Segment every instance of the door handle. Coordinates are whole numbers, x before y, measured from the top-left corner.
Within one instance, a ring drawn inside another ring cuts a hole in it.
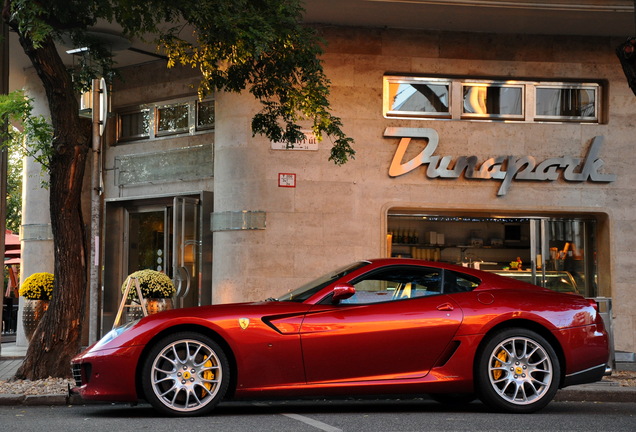
[[[449,303],[445,303],[438,306],[437,307],[438,310],[441,311],[453,311],[454,309],[453,305]]]

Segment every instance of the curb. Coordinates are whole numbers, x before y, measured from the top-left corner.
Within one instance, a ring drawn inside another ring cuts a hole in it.
[[[27,395],[5,394],[0,394],[0,406],[14,406],[18,405],[29,406],[52,406],[75,405],[83,405],[93,403],[90,401],[84,401],[79,395],[62,395],[58,394],[40,395]]]
[[[553,400],[561,402],[609,402],[636,403],[636,388],[630,387],[607,386],[607,388],[599,388],[600,386],[589,388],[584,385],[579,388],[575,387],[559,390]]]
[[[552,402],[589,402],[636,403],[636,388],[628,387],[606,386],[608,388],[602,388],[582,385],[584,386],[563,389],[558,391]],[[99,404],[108,404],[111,402],[88,401],[84,400],[78,395],[62,395],[58,394],[46,395],[26,395],[0,394],[0,406],[51,406]]]

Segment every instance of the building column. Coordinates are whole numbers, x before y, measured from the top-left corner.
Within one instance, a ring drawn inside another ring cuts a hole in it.
[[[21,255],[22,259],[20,275],[20,284],[29,276],[38,272],[54,273],[54,250],[49,208],[49,192],[44,185],[48,180],[48,174],[44,174],[40,164],[30,157],[26,157],[24,163],[22,198],[22,224],[20,236],[21,240]],[[34,73],[27,77],[26,93],[34,99],[34,115],[43,115],[48,116],[48,109],[46,96]],[[18,325],[16,342],[17,346],[24,346],[28,344],[22,323],[22,318],[24,299],[20,298],[18,314]]]

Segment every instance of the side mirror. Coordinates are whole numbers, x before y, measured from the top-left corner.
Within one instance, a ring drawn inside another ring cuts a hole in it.
[[[355,287],[350,284],[337,284],[333,289],[333,294],[332,301],[335,302],[342,300],[345,300],[353,296],[356,292]]]

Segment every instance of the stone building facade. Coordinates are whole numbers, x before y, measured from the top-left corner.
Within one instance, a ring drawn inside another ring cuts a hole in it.
[[[104,205],[100,256],[102,271],[100,333],[109,331],[121,299],[120,287],[127,274],[147,265],[168,272],[180,288],[176,306],[260,300],[283,293],[329,270],[359,259],[396,255],[442,260],[499,271],[519,258],[525,271],[541,279],[545,272],[567,272],[583,295],[611,301],[616,350],[636,351],[636,307],[630,262],[636,258],[634,221],[636,213],[633,132],[636,121],[636,98],[628,87],[614,50],[623,40],[617,37],[480,33],[321,25],[316,27],[327,42],[323,58],[326,75],[331,81],[332,112],[342,119],[345,132],[355,140],[356,157],[341,167],[329,162],[330,138],[317,141],[311,136],[298,148],[286,149],[250,132],[251,117],[260,109],[249,94],[222,93],[204,101],[196,101],[197,73],[179,68],[166,70],[163,60],[122,68],[122,80],[113,84],[110,122],[103,146],[102,172]],[[576,104],[574,112],[542,110],[543,91]],[[432,106],[424,109],[419,96]]]

